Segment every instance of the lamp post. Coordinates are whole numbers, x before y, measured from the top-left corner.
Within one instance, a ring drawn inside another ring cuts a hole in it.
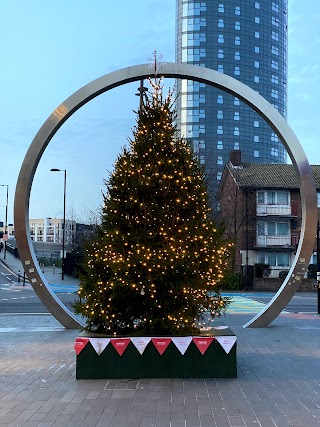
[[[7,187],[6,196],[6,207],[5,220],[5,224],[4,241],[4,259],[6,259],[6,248],[8,236],[7,228],[8,210],[8,190],[9,186],[4,184],[0,184],[0,186]]]
[[[319,315],[320,313],[320,221],[318,218],[317,227],[317,274],[317,306],[318,310],[317,311]]]
[[[62,245],[62,266],[61,279],[64,280],[64,270],[65,250],[65,235],[66,221],[65,217],[66,213],[66,170],[53,168],[49,171],[54,172],[64,172],[64,189],[63,208],[63,226]]]

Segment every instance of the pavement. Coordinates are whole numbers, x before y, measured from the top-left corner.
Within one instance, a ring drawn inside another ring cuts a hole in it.
[[[23,427],[76,427],[80,426],[93,427],[277,427],[320,426],[320,315],[283,312],[268,328],[244,329],[243,325],[254,316],[249,307],[246,312],[232,312],[220,319],[234,331],[237,337],[237,351],[238,379],[142,379],[136,382],[136,387],[131,387],[129,381],[87,380],[76,380],[74,341],[80,331],[64,329],[51,315],[0,315],[0,426]]]
[[[61,268],[54,266],[43,266],[42,271],[48,283],[54,292],[74,292],[78,289],[79,281],[78,279],[71,276],[65,275],[63,281],[62,279]],[[0,255],[0,262],[9,268],[13,272],[15,273],[15,279],[12,283],[16,289],[23,286],[23,267],[21,262],[19,258],[15,258],[10,252],[6,251],[6,257],[4,260],[4,252],[2,251]],[[32,287],[31,286],[26,278],[25,286]]]

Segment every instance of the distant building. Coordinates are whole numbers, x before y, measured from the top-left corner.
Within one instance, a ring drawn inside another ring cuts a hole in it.
[[[30,219],[29,224],[31,239],[36,242],[58,243],[62,243],[63,237],[63,219],[57,218],[47,218],[43,219]],[[76,222],[71,220],[66,220],[65,239],[65,244],[72,244],[75,235],[76,229]]]
[[[266,0],[262,1],[248,0],[228,0],[210,1],[176,0],[176,62],[198,65],[218,71],[239,80],[259,93],[275,107],[285,119],[287,112],[287,0]],[[269,125],[262,120],[259,115],[238,99],[222,91],[202,83],[186,80],[177,80],[177,124],[182,136],[189,141],[201,163],[205,165],[210,191],[215,193],[231,150],[242,150],[244,162],[257,163],[286,163],[287,155],[284,147]]]
[[[225,167],[217,194],[220,217],[225,223],[227,236],[235,242],[235,250],[234,269],[244,275],[260,276],[274,278],[284,278],[292,264],[296,251],[300,236],[302,212],[298,178],[292,164],[263,164],[241,163],[241,153],[232,151],[229,161]],[[316,184],[318,200],[318,208],[320,208],[320,165],[313,165],[312,169]],[[310,261],[310,263],[316,263],[316,251]]]

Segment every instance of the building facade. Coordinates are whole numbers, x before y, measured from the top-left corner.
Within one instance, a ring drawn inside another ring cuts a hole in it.
[[[57,218],[46,218],[42,219],[30,219],[29,223],[31,239],[36,242],[55,243],[62,243],[63,237],[63,219]],[[66,220],[65,239],[65,245],[72,245],[76,230],[76,222],[71,220]]]
[[[287,114],[287,0],[240,0],[176,0],[176,61],[210,68],[226,74],[239,80],[258,92],[265,98],[286,118]],[[176,84],[178,94],[177,103],[177,125],[181,135],[189,141],[201,163],[205,165],[210,192],[215,193],[231,150],[241,150],[244,162],[254,163],[285,163],[287,158],[286,152],[278,137],[258,115],[238,99],[222,91],[197,82],[178,80]]]
[[[231,157],[225,168],[219,187],[217,195],[222,220],[226,225],[226,233],[228,238],[235,243],[234,271],[257,277],[282,278],[287,274],[295,256],[300,236],[302,212],[298,179],[292,164],[257,164],[239,163],[239,157]],[[320,166],[314,164],[312,168],[317,190],[319,213],[320,205]],[[315,238],[315,251],[309,263],[316,264],[316,235]]]

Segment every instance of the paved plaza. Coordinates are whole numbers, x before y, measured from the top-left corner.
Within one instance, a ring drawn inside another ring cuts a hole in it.
[[[245,311],[233,310],[222,319],[237,335],[238,379],[143,379],[134,381],[76,380],[74,341],[78,334],[77,330],[65,330],[50,314],[34,315],[0,315],[0,426],[20,427],[75,426],[96,427],[259,427],[320,426],[320,315],[283,312],[267,329],[245,329],[241,326],[252,318],[255,312],[254,305],[248,306]]]

